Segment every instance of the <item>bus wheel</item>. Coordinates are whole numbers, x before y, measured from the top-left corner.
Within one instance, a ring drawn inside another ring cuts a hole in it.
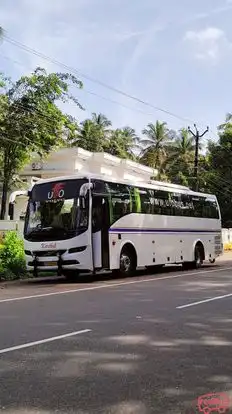
[[[204,249],[203,245],[200,244],[195,247],[194,256],[195,258],[193,262],[184,262],[183,265],[183,269],[186,270],[197,269],[201,268],[204,260]]]
[[[194,252],[195,259],[193,263],[193,265],[194,269],[198,269],[202,267],[203,262],[204,258],[204,253],[203,246],[199,245],[198,244],[195,248],[195,254]]]
[[[137,262],[136,253],[134,247],[131,245],[127,245],[129,246],[124,246],[121,252],[120,257],[120,265],[119,272],[121,276],[132,276],[136,270],[136,266]]]

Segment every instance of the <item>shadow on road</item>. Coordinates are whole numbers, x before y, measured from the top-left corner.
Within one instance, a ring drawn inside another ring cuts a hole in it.
[[[61,284],[65,285],[76,284],[74,285],[86,284],[96,282],[101,282],[117,280],[121,280],[125,281],[134,278],[128,277],[129,278],[124,277],[123,280],[120,276],[116,277],[112,277],[112,272],[99,272],[94,275],[92,274],[82,274],[74,281],[68,281],[65,277],[59,276],[53,276],[55,275],[41,277],[33,279],[34,278],[30,279],[20,282],[24,285],[34,285],[32,286],[41,285],[52,285]],[[182,265],[170,265],[156,271],[152,271],[147,269],[141,269],[135,272],[134,277],[153,276],[160,276],[166,274],[178,272],[183,271]],[[201,269],[206,269],[216,268],[217,265],[204,265]],[[183,270],[187,273],[189,271]]]
[[[232,321],[231,312],[218,312],[216,317],[207,312],[202,320],[197,310],[187,314],[183,312],[176,324],[172,316],[160,319],[151,313],[138,320],[122,326],[119,334],[99,335],[95,331],[85,336],[68,338],[56,343],[43,345],[23,351],[6,354],[1,357],[1,369],[0,408],[4,407],[5,413],[65,413],[88,414],[102,413],[117,414],[148,414],[152,413],[191,414],[200,412],[194,408],[197,397],[207,393],[225,392],[232,397],[232,371],[231,367]]]

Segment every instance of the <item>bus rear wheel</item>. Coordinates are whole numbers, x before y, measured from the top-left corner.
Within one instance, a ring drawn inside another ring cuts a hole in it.
[[[195,247],[194,258],[195,258],[193,264],[194,269],[198,269],[202,267],[204,258],[204,254],[203,247],[200,245]]]
[[[184,269],[188,270],[191,269],[199,269],[202,267],[204,259],[204,249],[202,245],[200,244],[196,246],[194,252],[194,261],[192,262],[185,262],[183,265]]]

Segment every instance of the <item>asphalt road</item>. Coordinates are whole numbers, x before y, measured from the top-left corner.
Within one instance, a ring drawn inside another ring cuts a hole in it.
[[[179,413],[188,414],[200,412],[196,407],[197,398],[203,394],[224,392],[232,398],[232,261],[222,262],[198,271],[183,272],[181,268],[167,269],[156,275],[137,274],[134,278],[113,280],[103,276],[92,282],[84,279],[78,284],[68,284],[61,279],[39,282],[29,282],[2,286],[0,293],[0,410],[9,413],[65,413],[88,414],[103,413],[118,414]]]

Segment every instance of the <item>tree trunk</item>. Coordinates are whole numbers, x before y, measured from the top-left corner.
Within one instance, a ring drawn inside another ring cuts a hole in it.
[[[1,208],[0,219],[3,220],[5,219],[6,209],[7,199],[8,187],[9,187],[8,183],[8,179],[4,178],[3,184],[2,195]]]

